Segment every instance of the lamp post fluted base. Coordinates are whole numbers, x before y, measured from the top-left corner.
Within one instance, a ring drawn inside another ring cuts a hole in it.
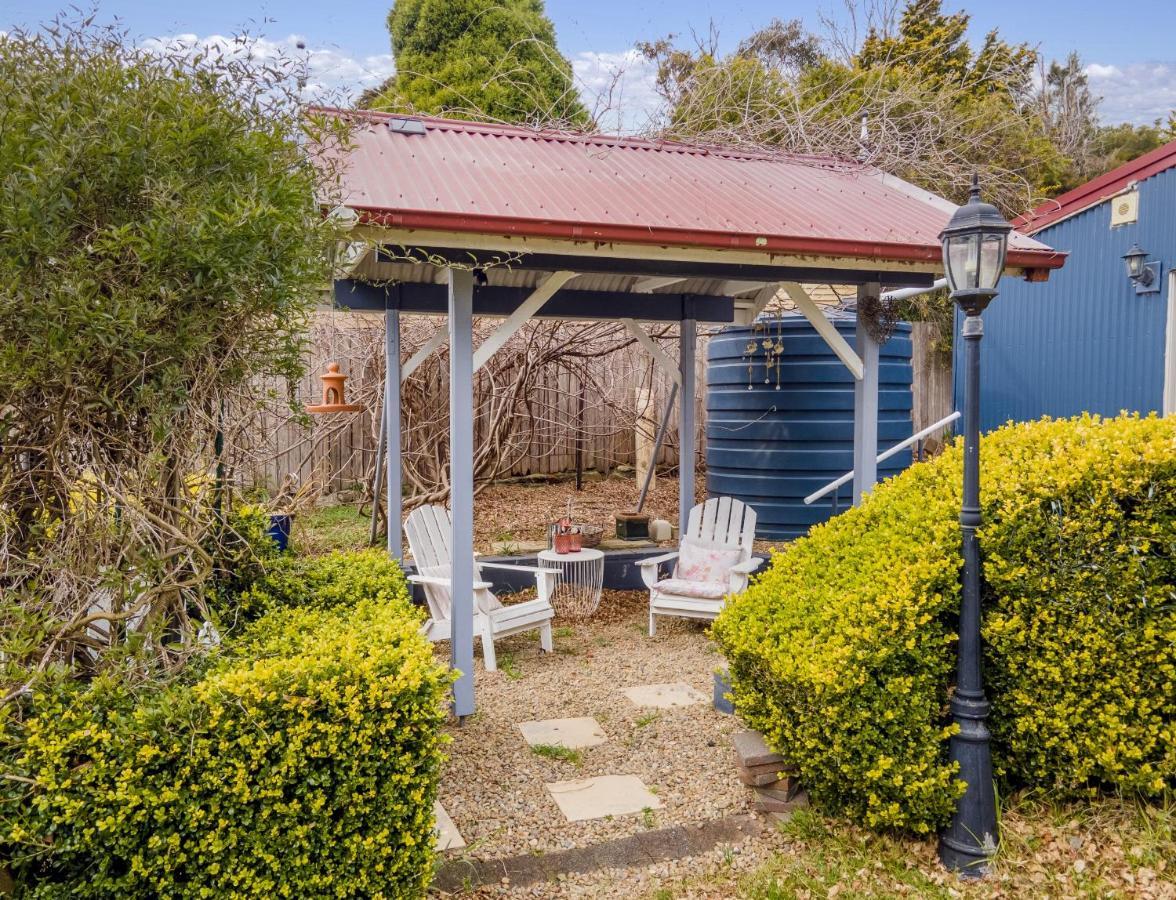
[[[996,851],[998,839],[995,796],[990,749],[990,735],[985,723],[989,705],[983,698],[957,695],[951,702],[953,717],[961,729],[950,740],[950,758],[959,763],[961,773],[966,773],[967,788],[963,797],[959,800],[950,825],[940,836],[939,858],[946,867],[966,878],[979,878],[988,874],[991,860]]]

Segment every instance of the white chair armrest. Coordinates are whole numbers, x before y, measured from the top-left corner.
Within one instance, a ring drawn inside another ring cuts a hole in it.
[[[406,577],[409,582],[414,584],[431,585],[449,588],[452,586],[451,579],[438,577],[411,574]],[[488,582],[474,580],[473,585],[474,590],[487,590],[491,588],[492,584]]]
[[[637,562],[637,565],[641,567],[656,566],[676,559],[680,554],[676,551],[650,558],[643,559]]]
[[[665,563],[672,562],[678,558],[679,552],[673,552],[638,561],[642,580],[646,587],[652,590],[659,579],[660,566]]]
[[[753,557],[728,569],[728,589],[730,594],[738,594],[747,589],[749,582],[749,576],[762,565],[764,560]]]
[[[546,569],[540,567],[526,566],[521,565],[481,561],[479,565],[484,568],[492,568],[533,573],[540,573],[558,570]]]
[[[749,559],[734,566],[729,570],[731,573],[747,575],[754,573],[763,564],[764,560],[753,556]]]

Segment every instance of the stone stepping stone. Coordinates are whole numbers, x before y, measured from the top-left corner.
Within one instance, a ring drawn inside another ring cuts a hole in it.
[[[543,720],[522,722],[518,726],[529,746],[552,745],[572,749],[591,747],[605,743],[608,739],[598,722],[590,717]]]
[[[658,708],[662,709],[693,705],[707,702],[707,697],[687,683],[679,682],[635,686],[624,689],[625,696],[637,706]]]
[[[434,830],[436,849],[442,851],[464,848],[466,843],[450,816],[439,801],[434,802],[434,811],[436,823]]]
[[[547,789],[567,819],[572,822],[639,813],[647,808],[656,809],[662,806],[658,797],[646,788],[640,778],[630,775],[607,775],[603,776],[546,784]]]

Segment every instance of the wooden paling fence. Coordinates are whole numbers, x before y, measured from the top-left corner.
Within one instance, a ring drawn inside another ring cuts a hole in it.
[[[368,488],[375,463],[384,369],[382,320],[377,317],[323,315],[317,322],[310,343],[307,374],[292,390],[299,404],[318,401],[321,393],[320,375],[332,359],[349,375],[348,398],[364,404],[364,411],[299,421],[282,401],[291,386],[271,384],[276,402],[238,418],[236,475],[240,482],[274,488],[291,481],[321,495]],[[581,468],[605,472],[637,464],[637,425],[645,411],[645,433],[652,435],[670,392],[671,381],[639,346],[629,343],[609,351],[576,359],[575,365],[550,364],[536,375],[522,405],[528,423],[497,478],[574,472],[579,452]],[[913,329],[914,429],[941,419],[952,407],[950,367],[933,348],[934,326],[916,322]],[[447,458],[447,363],[440,349],[429,365],[423,365],[405,386],[405,397],[427,394],[423,416],[406,409],[404,428],[431,435],[437,443],[431,450],[440,459]],[[486,399],[512,375],[510,366],[489,377],[478,377],[475,388],[475,444],[485,442],[494,408]],[[699,343],[696,406],[698,460],[705,458],[705,334]],[[428,337],[438,320],[404,324],[403,352],[406,358]],[[677,466],[677,413],[673,410],[658,466]],[[676,355],[676,340],[665,341],[666,351]],[[643,409],[640,403],[652,393],[652,409]]]
[[[299,403],[318,402],[322,391],[319,377],[331,359],[348,375],[348,400],[365,404],[362,412],[301,419],[290,414],[284,400],[290,386],[273,384],[274,403],[245,417],[235,445],[239,448],[236,475],[240,482],[274,489],[288,481],[310,486],[316,495],[367,489],[375,465],[384,368],[381,322],[372,317],[322,317],[311,338],[307,374],[292,390]],[[582,469],[604,471],[636,463],[635,425],[640,415],[639,396],[653,395],[652,420],[659,421],[672,383],[641,348],[630,343],[620,349],[576,361],[576,367],[552,366],[540,375],[525,400],[530,413],[524,443],[497,477],[557,474],[576,470],[578,450]],[[475,445],[487,439],[486,395],[501,387],[488,378],[477,378],[475,388]],[[432,367],[422,366],[411,378],[426,380],[433,395],[447,398],[445,359],[437,359]],[[696,399],[697,444],[701,461],[705,427],[704,348],[699,352],[699,390]],[[673,411],[658,465],[677,465],[677,411]],[[425,427],[447,430],[448,409],[433,409],[434,417]],[[404,358],[424,340],[409,340],[410,328],[404,324]],[[407,410],[405,428],[413,427]],[[665,342],[669,352],[676,342]]]

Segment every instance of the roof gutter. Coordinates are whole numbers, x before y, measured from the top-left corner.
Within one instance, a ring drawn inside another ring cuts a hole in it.
[[[795,237],[674,228],[663,228],[597,223],[556,221],[430,211],[403,212],[357,205],[352,207],[361,214],[361,223],[391,228],[505,235],[599,243],[625,243],[751,251],[761,253],[892,261],[941,266],[942,252],[939,244],[922,244],[854,241],[831,238]],[[1010,248],[1005,262],[1012,267],[1047,273],[1064,265],[1067,254],[1059,251],[1017,250]]]

